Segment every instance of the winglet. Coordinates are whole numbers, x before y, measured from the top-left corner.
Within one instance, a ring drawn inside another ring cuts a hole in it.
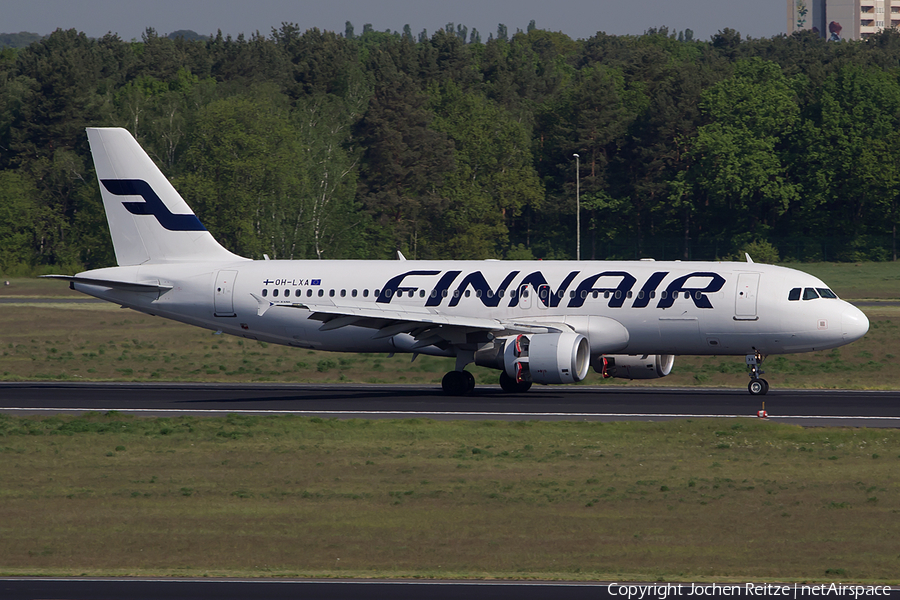
[[[397,250],[397,259],[401,261],[405,261],[407,260],[405,256],[403,255],[401,251]]]
[[[748,253],[745,252],[745,255],[747,263],[753,264],[753,261]]]

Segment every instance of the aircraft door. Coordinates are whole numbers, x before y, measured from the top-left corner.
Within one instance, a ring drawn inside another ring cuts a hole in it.
[[[214,299],[215,317],[232,317],[236,316],[233,306],[233,299],[234,283],[238,272],[232,269],[227,271],[220,271],[217,273]]]
[[[738,278],[735,301],[735,320],[757,320],[757,297],[760,273],[740,273]]]
[[[541,309],[547,309],[550,304],[550,296],[551,292],[549,284],[543,284],[538,287],[538,307]]]

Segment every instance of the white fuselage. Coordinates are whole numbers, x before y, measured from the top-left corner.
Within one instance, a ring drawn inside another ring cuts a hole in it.
[[[346,326],[323,331],[323,321],[311,319],[307,305],[386,310],[401,308],[408,313],[534,323],[566,323],[590,340],[591,353],[744,355],[806,352],[842,346],[863,336],[869,323],[859,309],[837,298],[789,299],[791,289],[828,289],[822,281],[801,271],[764,264],[716,262],[592,261],[237,261],[231,262],[196,262],[149,264],[101,269],[79,274],[89,278],[159,284],[172,288],[159,293],[127,291],[75,282],[74,289],[136,310],[233,335],[274,343],[333,351],[368,352],[410,351],[415,341],[407,332],[380,338],[371,327]],[[608,343],[603,328],[593,327],[588,316],[612,319],[628,330],[624,338]],[[432,346],[414,349],[424,354],[452,355],[455,351]]]

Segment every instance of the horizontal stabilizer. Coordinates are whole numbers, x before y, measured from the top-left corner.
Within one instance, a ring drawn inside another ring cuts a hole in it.
[[[123,291],[136,292],[164,293],[172,289],[173,285],[163,284],[156,282],[131,282],[90,278],[77,276],[57,275],[43,275],[42,278],[60,279],[76,283],[106,287]]]

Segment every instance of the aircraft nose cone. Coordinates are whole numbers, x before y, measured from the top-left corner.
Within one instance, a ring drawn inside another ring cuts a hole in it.
[[[856,340],[864,336],[867,332],[869,328],[869,321],[863,312],[857,308],[850,306],[842,314],[841,323],[844,340],[848,343]]]

